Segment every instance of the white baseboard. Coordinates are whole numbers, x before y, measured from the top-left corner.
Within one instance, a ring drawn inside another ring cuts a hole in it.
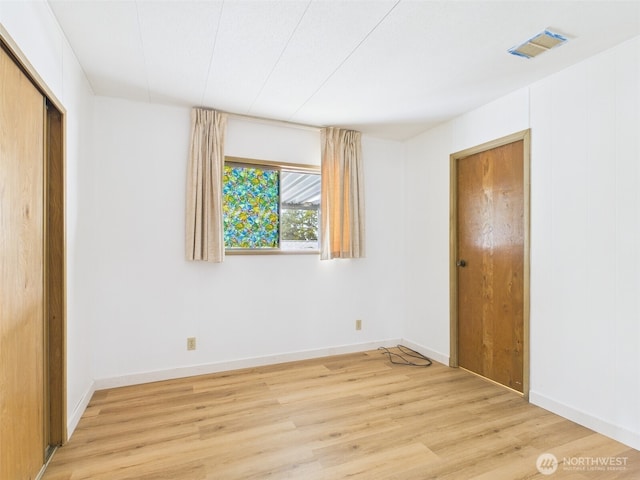
[[[529,396],[529,402],[570,420],[627,445],[637,450],[640,450],[640,432],[634,432],[623,427],[611,423],[607,421],[550,398],[544,395],[534,391],[530,391]]]
[[[162,370],[135,373],[122,376],[97,379],[94,383],[94,390],[99,390],[140,384],[186,377],[262,366],[342,354],[352,353],[375,349],[381,346],[391,346],[399,343],[400,339],[387,340],[301,351],[266,356],[241,359]]]
[[[426,356],[430,359],[445,365],[448,366],[449,364],[449,356],[442,353],[428,348],[422,345],[418,344],[406,339],[402,339],[400,343]]]
[[[75,430],[91,399],[96,390],[95,382],[92,382],[80,401],[76,406],[72,414],[68,417],[67,422],[67,440],[71,438],[71,436]]]

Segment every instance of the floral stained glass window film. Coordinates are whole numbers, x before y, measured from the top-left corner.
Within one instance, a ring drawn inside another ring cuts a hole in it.
[[[279,248],[279,220],[280,188],[279,171],[257,167],[251,167],[227,164],[224,169],[223,188],[223,208],[224,240],[226,248]]]

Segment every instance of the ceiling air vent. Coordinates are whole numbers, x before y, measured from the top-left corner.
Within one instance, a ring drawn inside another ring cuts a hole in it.
[[[553,48],[565,43],[568,39],[562,35],[547,30],[544,31],[536,35],[520,45],[509,49],[508,52],[514,55],[526,58],[533,58]]]

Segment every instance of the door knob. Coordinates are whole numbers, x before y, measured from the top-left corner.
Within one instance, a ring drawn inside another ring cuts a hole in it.
[[[466,261],[462,259],[456,262],[456,265],[459,267],[465,267],[466,265]]]

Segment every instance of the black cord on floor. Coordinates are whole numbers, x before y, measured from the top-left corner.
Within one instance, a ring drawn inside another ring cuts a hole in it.
[[[389,356],[389,360],[392,364],[412,366],[427,367],[432,365],[432,361],[427,357],[420,353],[405,346],[398,344],[397,349],[406,356],[395,353],[384,347],[379,347],[378,350],[381,350]],[[417,359],[422,362],[418,363],[404,357],[404,356]]]

